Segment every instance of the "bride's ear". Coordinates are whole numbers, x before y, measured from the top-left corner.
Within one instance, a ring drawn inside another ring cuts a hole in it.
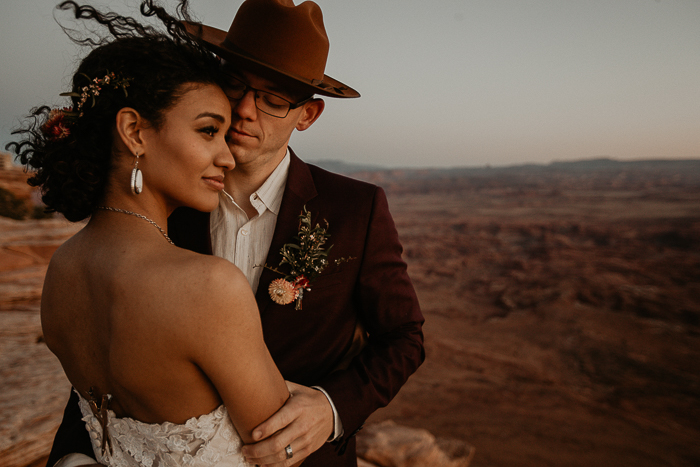
[[[132,154],[144,154],[144,131],[148,126],[145,121],[135,109],[126,107],[119,110],[116,116],[116,130],[123,145],[127,147]]]

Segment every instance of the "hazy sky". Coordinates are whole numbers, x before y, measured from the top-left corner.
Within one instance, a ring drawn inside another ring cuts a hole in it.
[[[292,146],[306,160],[329,159],[394,167],[431,167],[507,165],[529,162],[543,163],[606,156],[619,159],[700,158],[700,0],[319,0],[332,46],[325,73],[356,88],[363,96],[355,100],[328,99],[323,117],[308,130],[292,137]],[[67,39],[54,20],[54,0],[0,0],[0,90],[0,142],[4,147],[19,119],[35,104],[65,104],[58,94],[66,91],[76,58],[84,53]],[[227,30],[241,0],[192,0],[193,9],[204,23]],[[112,0],[109,5],[136,5],[136,0]]]

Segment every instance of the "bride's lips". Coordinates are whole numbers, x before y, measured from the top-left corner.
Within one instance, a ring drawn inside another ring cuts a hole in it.
[[[218,191],[220,191],[224,189],[224,176],[222,175],[216,175],[218,176],[204,177],[203,176],[203,180],[210,186]]]

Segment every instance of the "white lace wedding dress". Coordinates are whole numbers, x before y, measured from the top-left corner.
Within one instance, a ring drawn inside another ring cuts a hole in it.
[[[241,454],[242,441],[231,421],[225,407],[221,405],[211,413],[192,418],[180,425],[167,422],[160,424],[148,424],[129,418],[117,418],[112,410],[107,411],[107,430],[111,446],[103,456],[102,450],[103,432],[100,420],[93,412],[88,401],[79,394],[79,404],[98,462],[113,467],[152,467],[180,466],[203,467],[250,467]]]

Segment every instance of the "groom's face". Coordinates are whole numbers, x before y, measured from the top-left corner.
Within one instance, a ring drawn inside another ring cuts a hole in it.
[[[253,74],[245,71],[228,71],[230,76],[250,87],[241,98],[231,98],[232,92],[228,91],[232,111],[231,120],[231,126],[228,135],[229,147],[238,167],[250,165],[260,166],[270,164],[274,168],[285,155],[288,143],[292,132],[296,128],[305,106],[290,110],[284,118],[275,117],[260,110],[256,105],[256,90],[268,92],[281,97],[290,102],[299,102],[299,98],[268,79]]]

